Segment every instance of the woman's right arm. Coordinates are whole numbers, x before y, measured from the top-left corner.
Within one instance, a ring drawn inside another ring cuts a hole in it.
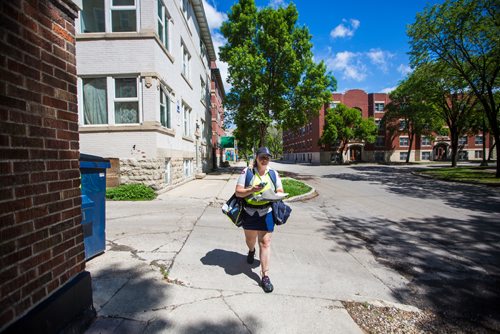
[[[255,192],[262,190],[263,187],[259,186],[260,185],[253,186],[246,188],[242,185],[238,184],[236,186],[235,193],[237,197],[243,198],[247,197]]]

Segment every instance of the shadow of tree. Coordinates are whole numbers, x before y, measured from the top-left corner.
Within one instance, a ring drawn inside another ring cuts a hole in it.
[[[500,221],[494,217],[487,219],[477,216],[462,220],[451,219],[444,217],[435,217],[418,220],[407,219],[399,221],[392,221],[375,217],[365,219],[337,216],[330,219],[331,226],[320,230],[329,238],[349,250],[363,246],[359,239],[363,240],[366,247],[374,254],[378,261],[393,268],[410,280],[408,289],[395,291],[395,297],[406,303],[415,305],[422,308],[430,308],[447,317],[457,317],[487,326],[493,320],[500,321]],[[339,227],[345,234],[339,234]]]
[[[243,333],[247,334],[252,332],[246,327],[242,323],[235,320],[229,320],[221,323],[213,323],[205,321],[203,322],[195,323],[182,330],[180,333],[193,334],[191,333],[210,334],[232,334]],[[243,320],[245,324],[248,323],[258,323],[256,318],[252,317]]]
[[[226,274],[234,276],[235,275],[245,274],[247,276],[251,279],[260,284],[260,278],[258,274],[252,271],[252,268],[256,268],[260,265],[260,261],[256,259],[252,265],[249,265],[246,261],[246,255],[239,254],[233,251],[228,251],[220,249],[215,249],[210,251],[202,258],[199,260],[205,265],[218,266],[224,269]]]
[[[442,200],[451,207],[483,212],[486,213],[500,213],[500,192],[498,188],[460,183],[441,181],[417,176],[411,173],[422,169],[417,167],[410,167],[400,168],[388,166],[354,166],[349,168],[357,172],[353,173],[328,174],[321,176],[327,178],[334,178],[352,181],[362,181],[374,184],[383,184],[387,190],[394,193],[416,198],[437,199]]]

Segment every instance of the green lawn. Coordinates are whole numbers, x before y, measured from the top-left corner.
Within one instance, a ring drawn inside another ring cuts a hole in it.
[[[294,179],[288,178],[283,178],[282,181],[284,192],[289,194],[288,198],[304,194],[310,191],[312,188],[304,183]]]
[[[458,181],[463,182],[484,184],[495,185],[500,185],[500,178],[495,178],[495,167],[458,167],[454,168],[448,167],[442,167],[428,170],[420,171],[420,173],[431,176],[438,179],[452,181]]]

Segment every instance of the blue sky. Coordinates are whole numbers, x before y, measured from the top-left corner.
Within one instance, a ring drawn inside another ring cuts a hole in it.
[[[416,14],[422,11],[426,6],[444,2],[444,0],[378,0],[341,1],[335,0],[294,0],[299,13],[299,24],[307,26],[312,36],[314,58],[317,62],[323,59],[338,81],[337,91],[342,92],[353,88],[363,89],[368,93],[389,92],[410,72],[408,55],[409,47],[406,31],[407,25],[414,23]],[[203,0],[208,21],[216,49],[226,43],[219,30],[221,23],[227,19],[227,13],[236,0]],[[292,1],[282,0],[256,0],[256,4],[259,8],[285,6]],[[222,76],[227,77],[227,66],[218,61]]]

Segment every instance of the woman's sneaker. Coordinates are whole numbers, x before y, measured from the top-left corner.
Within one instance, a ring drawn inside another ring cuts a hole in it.
[[[256,252],[255,248],[253,251],[249,251],[247,257],[247,263],[249,264],[253,264],[254,260],[255,250]]]
[[[268,276],[264,276],[261,281],[261,285],[263,289],[266,293],[269,293],[273,291],[273,286],[271,282],[269,277]]]

